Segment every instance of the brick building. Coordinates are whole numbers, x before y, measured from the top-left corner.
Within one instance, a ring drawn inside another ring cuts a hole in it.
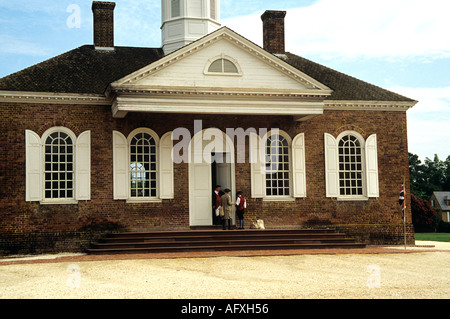
[[[403,244],[403,227],[398,200],[402,180],[406,176],[406,190],[409,195],[407,110],[415,105],[415,101],[359,80],[285,51],[284,46],[284,18],[287,12],[267,11],[262,16],[264,31],[264,49],[219,23],[219,1],[198,1],[190,7],[186,1],[162,0],[162,48],[114,47],[114,3],[93,1],[94,45],[86,45],[0,79],[0,185],[0,253],[68,251],[80,251],[104,232],[188,229],[193,226],[209,226],[213,224],[211,197],[215,183],[230,188],[233,195],[241,189],[248,200],[247,220],[263,219],[267,228],[312,227],[335,227],[371,244]],[[407,239],[410,244],[414,240],[409,209],[407,219]]]

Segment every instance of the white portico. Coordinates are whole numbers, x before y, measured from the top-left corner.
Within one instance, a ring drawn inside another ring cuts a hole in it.
[[[143,68],[111,84],[108,93],[113,103],[112,110],[114,118],[123,118],[129,112],[212,114],[284,115],[291,115],[298,121],[313,116],[323,114],[325,99],[331,94],[332,90],[226,27],[222,28],[191,44],[186,46]]]

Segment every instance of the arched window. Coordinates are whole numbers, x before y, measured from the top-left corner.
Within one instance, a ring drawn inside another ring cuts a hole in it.
[[[344,200],[365,200],[369,198],[375,198],[379,197],[378,165],[377,146],[377,135],[373,134],[365,139],[362,135],[355,131],[344,131],[336,139],[332,134],[324,133],[325,157],[326,191],[326,197],[333,197]]]
[[[78,137],[69,129],[64,127],[53,127],[44,132],[42,137],[30,130],[25,130],[26,144],[26,201],[30,202],[38,201],[42,204],[73,204],[80,200],[90,200],[91,184],[91,131],[82,132]]]
[[[131,138],[130,147],[130,197],[135,198],[144,198],[157,197],[157,155],[155,138],[149,132],[139,132]]]
[[[268,136],[266,143],[266,196],[291,196],[290,187],[290,157],[289,150],[290,148],[288,140],[281,134],[272,134]]]
[[[222,58],[220,58],[211,63],[208,69],[209,74],[210,73],[218,73],[235,74],[239,74],[238,68],[237,67],[233,62],[228,59]]]
[[[348,134],[343,136],[339,141],[338,147],[339,157],[339,190],[341,196],[358,195],[360,196],[364,194],[363,183],[363,178],[364,172],[363,168],[362,147],[360,140],[356,136]]]
[[[148,128],[138,128],[129,134],[128,138],[118,131],[113,131],[113,198],[116,200],[125,200],[136,203],[143,202],[155,202],[165,199],[174,199],[174,178],[172,154],[173,146],[171,137],[173,132],[168,132],[159,138],[155,131]]]
[[[44,153],[45,151],[45,171],[44,169],[45,188],[44,195],[45,199],[74,199],[74,142],[71,136],[65,132],[59,130],[50,134],[45,140]]]
[[[250,133],[249,158],[251,165],[251,192],[252,198],[262,198],[268,200],[291,200],[294,198],[306,198],[306,178],[305,155],[305,133],[298,133],[292,140],[288,134],[280,130],[272,130],[268,135],[261,138],[255,133]]]

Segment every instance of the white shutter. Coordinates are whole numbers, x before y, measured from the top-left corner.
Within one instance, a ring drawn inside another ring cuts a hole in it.
[[[305,148],[304,133],[301,133],[294,138],[292,145],[293,172],[293,189],[294,187],[293,196],[299,198],[306,197],[306,181],[305,158]]]
[[[32,131],[26,129],[25,133],[26,153],[26,191],[25,193],[26,201],[41,201],[43,194],[43,177],[42,154],[42,146],[40,137]]]
[[[172,132],[169,132],[160,138],[160,144],[159,173],[160,184],[159,195],[160,199],[174,199],[174,179],[173,162],[172,155],[173,145],[172,136]]]
[[[367,188],[367,197],[379,197],[379,191],[378,168],[377,145],[377,137],[375,133],[367,138],[365,148],[366,166]]]
[[[324,143],[325,145],[325,161],[326,183],[326,197],[338,197],[339,193],[339,166],[337,141],[331,134],[325,133]]]
[[[76,200],[90,200],[91,188],[91,131],[86,131],[81,133],[77,140],[76,145]]]
[[[129,190],[128,183],[128,145],[127,140],[124,135],[117,131],[113,131],[113,191],[115,200],[123,200],[128,199]]]
[[[265,194],[265,160],[264,145],[262,145],[262,142],[258,135],[252,133],[250,136],[250,154],[249,154],[251,166],[251,186],[252,198],[263,198]]]

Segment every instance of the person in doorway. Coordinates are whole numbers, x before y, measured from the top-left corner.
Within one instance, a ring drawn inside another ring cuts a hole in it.
[[[232,207],[235,203],[232,200],[230,194],[228,194],[232,191],[228,188],[224,190],[225,194],[221,196],[221,202],[223,209],[224,215],[222,218],[223,230],[227,229],[226,228],[226,224],[228,224],[228,229],[231,230],[232,209]]]
[[[245,210],[247,207],[246,199],[244,198],[243,193],[244,192],[241,191],[237,192],[237,198],[235,203],[236,207],[236,213],[238,217],[240,222],[240,227],[237,229],[244,229],[244,216]]]
[[[221,206],[221,197],[223,194],[222,190],[221,192],[221,187],[220,185],[216,185],[215,189],[212,196],[212,200],[213,218],[213,224],[216,225],[220,225],[220,218],[219,213]]]

